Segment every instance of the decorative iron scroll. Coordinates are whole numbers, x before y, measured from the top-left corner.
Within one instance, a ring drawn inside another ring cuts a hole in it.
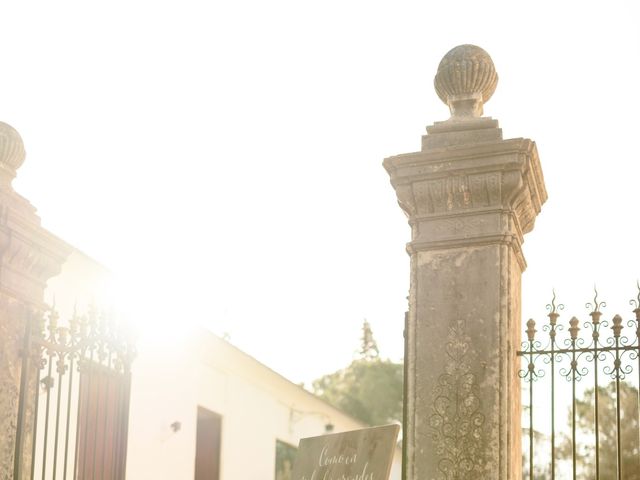
[[[44,312],[31,312],[27,320],[23,347],[22,374],[18,416],[18,428],[19,438],[16,442],[14,477],[75,479],[94,477],[119,479],[124,477],[129,396],[130,368],[135,352],[129,336],[107,315],[91,309],[86,315],[73,315],[66,326],[59,325],[57,312],[52,308]],[[31,451],[23,451],[28,444]],[[107,477],[97,472],[107,472]],[[93,434],[86,434],[89,428]]]
[[[481,478],[484,464],[483,446],[484,434],[483,427],[485,418],[481,411],[481,405],[476,377],[472,372],[470,361],[468,355],[472,342],[464,330],[463,322],[459,321],[450,328],[446,348],[446,357],[445,372],[439,376],[438,381],[433,393],[432,414],[430,418],[431,434],[439,457],[438,468],[444,480],[454,480],[470,478]]]
[[[523,357],[526,366],[518,375],[528,384],[529,402],[528,413],[529,419],[528,434],[529,446],[528,479],[534,480],[534,404],[533,397],[534,383],[545,376],[547,369],[550,373],[550,391],[551,455],[549,470],[552,479],[556,478],[557,464],[557,444],[555,409],[556,397],[556,375],[562,377],[570,383],[572,393],[570,414],[571,426],[571,464],[573,479],[577,479],[577,451],[576,432],[577,428],[576,385],[589,374],[593,374],[593,432],[595,479],[601,478],[601,432],[600,417],[603,408],[599,401],[603,390],[599,382],[604,377],[615,391],[616,479],[621,480],[634,472],[623,472],[621,436],[621,383],[632,375],[637,366],[637,380],[640,385],[640,283],[637,298],[630,301],[635,317],[625,322],[620,315],[613,316],[610,322],[602,317],[606,303],[599,300],[597,290],[592,302],[585,304],[591,318],[580,326],[580,320],[574,316],[565,324],[558,321],[564,305],[556,303],[555,291],[548,309],[548,322],[543,325],[544,338],[540,340],[534,319],[528,320],[525,331],[527,338],[517,355]],[[543,369],[539,362],[549,366]]]

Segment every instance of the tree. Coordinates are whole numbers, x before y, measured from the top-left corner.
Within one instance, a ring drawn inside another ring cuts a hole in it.
[[[402,400],[403,390],[403,365],[379,358],[378,348],[369,324],[365,319],[363,326],[362,344],[359,353],[360,357],[353,361],[349,366],[334,373],[323,376],[313,382],[313,390],[316,395],[367,424],[372,425],[378,425],[401,421],[403,404]]]
[[[363,322],[362,331],[360,355],[363,359],[371,360],[379,357],[379,352],[377,344],[373,336],[373,332],[369,323],[366,319]]]
[[[529,451],[530,431],[533,438],[534,445],[538,445],[550,442],[549,437],[543,433],[535,429],[531,432],[529,428],[522,428],[522,459],[523,463],[522,476],[523,479],[530,479],[530,465],[529,461],[530,449]],[[551,468],[548,459],[547,450],[534,449],[533,462],[533,478],[537,480],[546,480],[551,478]]]
[[[403,366],[388,360],[373,359],[375,360],[356,359],[347,367],[334,373],[323,376],[313,382],[313,390],[316,395],[358,419],[370,425],[379,425],[402,421],[402,398]]]
[[[640,464],[638,402],[638,391],[636,387],[625,382],[620,382],[620,388],[621,460],[623,480],[640,480]],[[616,420],[616,397],[615,382],[611,382],[608,386],[598,386],[599,416],[599,438],[600,480],[613,480],[617,478],[617,443]],[[595,417],[594,413],[595,397],[595,387],[585,391],[583,398],[576,401],[576,453],[581,458],[590,460],[580,464],[580,478],[595,478],[595,450],[594,433]],[[559,457],[571,460],[572,450],[571,439],[567,437],[559,449]],[[571,412],[569,412],[569,427],[571,427]]]

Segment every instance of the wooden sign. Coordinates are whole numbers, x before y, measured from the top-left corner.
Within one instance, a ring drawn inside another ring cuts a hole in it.
[[[302,439],[300,442],[293,471],[292,480],[388,480],[394,455],[396,450],[396,442],[400,427],[396,424]]]

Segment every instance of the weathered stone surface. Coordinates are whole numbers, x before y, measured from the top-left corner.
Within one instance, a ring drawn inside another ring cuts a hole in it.
[[[455,47],[446,54],[440,62],[434,82],[436,91],[441,100],[449,106],[453,117],[480,117],[483,112],[483,104],[487,102],[493,94],[497,86],[498,78],[493,62],[488,53],[481,48],[474,45],[465,44]]]
[[[0,429],[3,433],[0,437],[0,480],[13,479],[13,469],[22,360],[22,348],[27,310],[43,306],[43,295],[47,280],[59,272],[62,264],[71,251],[70,247],[43,228],[33,206],[13,190],[11,183],[24,159],[24,147],[18,133],[7,124],[0,122]],[[25,412],[25,421],[22,463],[24,467],[23,478],[29,478],[31,451],[31,432],[33,421],[33,405],[27,404]],[[36,366],[32,363],[27,384],[28,391],[34,393]],[[35,395],[29,394],[28,399],[33,399]]]
[[[535,143],[526,139],[503,140],[497,121],[487,118],[457,118],[428,127],[421,151],[387,158],[384,162],[401,207],[407,216],[412,229],[412,238],[406,248],[411,258],[411,279],[406,353],[405,360],[408,370],[406,407],[408,412],[404,435],[407,446],[407,480],[521,479],[520,416],[520,383],[515,353],[520,341],[520,280],[526,264],[522,251],[523,235],[533,229],[535,219],[547,197]],[[475,94],[480,100],[490,94],[479,88]],[[471,64],[476,61],[476,50],[472,50]]]
[[[26,155],[23,142],[18,132],[12,127],[4,122],[0,122],[0,181],[5,185],[11,181],[16,175],[17,170],[23,163]]]

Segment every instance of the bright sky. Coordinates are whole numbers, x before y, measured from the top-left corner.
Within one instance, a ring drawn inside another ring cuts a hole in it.
[[[526,237],[525,252],[529,266],[523,280],[523,316],[542,319],[553,286],[572,314],[584,315],[594,282],[609,303],[608,313],[627,312],[640,271],[638,210],[640,169],[638,114],[640,107],[640,12],[637,2],[511,2],[243,1],[182,1],[37,2],[21,0],[2,4],[0,99],[0,119],[16,127],[25,141],[28,157],[13,185],[37,207],[46,227],[109,267],[117,276],[141,322],[172,334],[191,321],[206,324],[216,333],[229,332],[232,342],[294,381],[307,381],[348,364],[357,348],[362,320],[368,318],[384,356],[401,359],[403,318],[408,286],[408,258],[404,250],[410,232],[381,163],[386,156],[418,150],[425,125],[448,118],[448,112],[431,85],[440,59],[452,46],[474,43],[490,52],[501,80],[484,114],[499,119],[505,138],[528,137],[537,141],[549,196],[533,232]]]

